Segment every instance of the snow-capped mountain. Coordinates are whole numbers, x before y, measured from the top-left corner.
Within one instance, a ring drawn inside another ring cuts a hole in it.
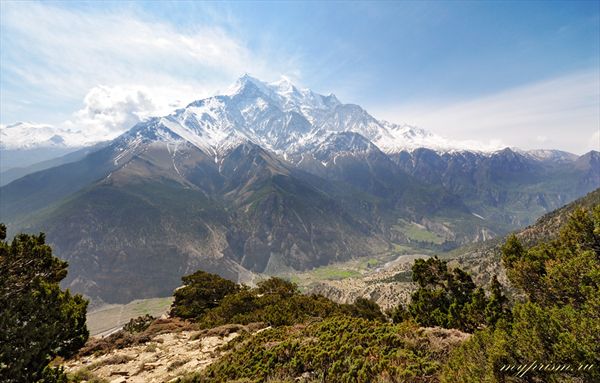
[[[559,163],[572,162],[576,160],[578,156],[572,153],[567,152],[559,150],[543,149],[531,150],[525,151],[515,148],[512,149],[519,153],[520,153],[529,158],[540,161],[550,161]]]
[[[28,170],[40,169],[48,166],[52,163],[61,163],[62,157],[78,151],[82,153],[88,152],[105,141],[115,137],[115,133],[111,135],[99,134],[90,135],[91,131],[87,133],[43,124],[37,124],[29,122],[20,122],[9,125],[0,125],[0,170],[3,183],[14,176],[6,176],[4,172],[11,169],[16,174],[27,174]],[[72,156],[69,158],[77,158]]]
[[[48,125],[25,122],[18,122],[13,124],[5,126],[0,126],[0,149],[28,149],[38,147],[62,147],[66,146],[65,135],[69,133]]]
[[[346,133],[354,133],[360,135],[368,142],[388,154],[424,147],[442,151],[471,149],[481,151],[477,143],[455,142],[443,138],[425,130],[408,125],[398,125],[376,119],[358,105],[341,103],[333,94],[325,96],[306,89],[300,89],[286,79],[271,83],[266,83],[245,74],[225,94],[196,101],[168,116],[153,118],[140,124],[123,136],[123,140],[131,140],[131,145],[135,145],[141,139],[151,137],[157,140],[171,142],[182,140],[190,143],[217,160],[242,142],[251,142],[275,153],[292,162],[302,161],[306,153],[331,151],[331,144],[344,145],[351,143],[346,139],[335,140],[331,136]],[[335,150],[347,152],[348,147],[340,146]]]
[[[392,153],[424,147],[439,151],[458,150],[482,150],[482,146],[475,142],[455,142],[410,125],[399,125],[376,119],[359,105],[341,103],[333,94],[325,96],[308,89],[301,89],[285,78],[272,83],[264,82],[245,74],[225,94],[196,101],[170,115],[148,120],[146,124],[161,127],[207,151],[216,154],[233,147],[241,141],[248,140],[281,155],[294,155],[325,140],[333,133],[352,132],[360,134],[387,153]],[[110,137],[77,130],[30,123],[17,123],[0,127],[0,147],[4,149],[24,149],[36,147],[81,147],[114,138],[114,131]]]
[[[119,132],[99,132],[78,130],[59,127],[46,124],[40,124],[29,122],[18,122],[10,125],[0,125],[0,149],[5,150],[26,150],[56,148],[80,148],[89,146],[112,139],[119,135]]]

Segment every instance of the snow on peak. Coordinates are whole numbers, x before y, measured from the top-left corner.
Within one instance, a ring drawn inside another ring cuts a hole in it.
[[[323,111],[340,104],[339,100],[332,94],[325,96],[318,94],[307,88],[300,88],[293,83],[289,78],[282,76],[279,80],[269,83],[261,81],[247,74],[239,78],[236,82],[226,93],[226,95],[236,99],[241,99],[245,98],[250,99],[259,95],[268,100],[283,111],[288,112],[292,111],[302,114],[312,123]]]
[[[420,148],[426,148],[441,152],[467,151],[486,152],[492,152],[503,148],[504,146],[495,143],[485,144],[473,140],[467,141],[461,141],[448,139],[418,127],[406,124],[394,124],[386,121],[382,121],[390,135],[387,137],[374,141],[381,150],[387,153],[396,153],[405,150],[410,151]]]
[[[282,76],[280,76],[282,77],[278,80],[269,84],[277,93],[282,94],[290,94],[299,91],[296,87],[288,77]]]
[[[342,103],[332,94],[325,96],[308,89],[296,86],[289,78],[283,77],[277,81],[266,83],[247,74],[239,78],[226,94],[196,101],[168,116],[158,119],[160,126],[207,153],[217,157],[242,142],[251,142],[282,155],[296,157],[304,152],[319,151],[350,151],[357,154],[369,152],[375,146],[385,152],[391,153],[425,147],[440,151],[470,149],[471,143],[453,142],[414,126],[393,124],[373,117],[359,105]]]
[[[511,148],[515,151],[529,158],[541,161],[566,162],[571,162],[575,161],[579,157],[576,155],[565,151],[557,150],[545,149],[527,150],[523,150],[516,148]]]
[[[74,140],[74,133],[67,129],[63,129],[44,124],[38,124],[30,122],[19,122],[5,126],[0,124],[0,148],[5,149],[28,149],[40,147],[68,147]]]
[[[281,154],[293,154],[314,148],[316,143],[322,142],[333,133],[351,132],[359,134],[387,153],[392,153],[424,147],[440,151],[476,149],[482,151],[484,147],[474,142],[458,142],[449,140],[414,126],[393,124],[373,117],[359,105],[341,103],[333,93],[325,96],[306,88],[297,87],[287,76],[268,84],[245,73],[225,94],[196,101],[166,116],[141,123],[150,126],[158,121],[160,126],[205,151],[215,154],[242,141],[249,141]],[[17,148],[33,146],[80,146],[101,141],[98,136],[89,136],[94,132],[73,131],[45,125],[19,123],[0,128],[0,146]],[[166,139],[154,133],[151,139]]]
[[[0,125],[0,149],[23,150],[41,148],[79,148],[93,145],[103,141],[107,141],[116,138],[120,132],[95,131],[90,129],[86,130],[60,127],[46,124],[41,124],[29,122],[19,122],[9,125]]]
[[[245,92],[249,89],[255,88],[261,92],[266,94],[270,94],[271,90],[267,86],[267,84],[247,74],[245,74],[237,80],[234,85],[229,88],[225,95],[232,96],[243,94]]]
[[[367,153],[371,151],[378,150],[375,144],[374,144],[363,136],[357,133],[351,132],[343,132],[341,133],[332,133],[318,146],[320,151],[326,150],[338,152],[342,152],[346,151],[356,153]]]
[[[261,81],[248,75],[244,75],[236,83],[227,94],[245,104],[246,116],[248,111],[252,111],[256,114],[260,110],[264,110],[266,105],[274,106],[284,112],[295,112],[304,117],[313,127],[312,137],[322,139],[332,132],[354,132],[362,135],[374,143],[384,152],[392,153],[424,147],[436,150],[440,152],[458,150],[492,151],[500,149],[499,145],[484,145],[475,141],[460,141],[450,140],[414,126],[403,124],[393,124],[383,120],[378,120],[358,105],[341,103],[333,93],[326,96],[316,93],[309,89],[299,88],[288,77],[283,77],[277,81],[269,83]],[[307,135],[293,146],[298,150],[305,148],[310,137]],[[272,149],[272,145],[266,145]],[[316,129],[319,133],[315,134]]]

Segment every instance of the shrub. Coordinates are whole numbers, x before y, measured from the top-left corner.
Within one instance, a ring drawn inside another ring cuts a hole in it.
[[[377,303],[371,300],[364,298],[357,298],[353,305],[349,305],[348,309],[351,316],[372,320],[385,321],[386,319],[380,308]]]
[[[214,275],[199,271],[183,278],[188,285],[175,291],[175,300],[170,314],[181,317],[196,319],[202,328],[207,328],[229,324],[248,324],[261,321],[270,326],[280,326],[300,323],[311,317],[325,318],[337,314],[343,314],[375,320],[386,320],[377,303],[364,299],[359,299],[352,305],[344,305],[338,304],[320,295],[304,295],[299,292],[297,285],[291,282],[275,277],[259,282],[256,288],[251,289],[245,286],[236,285],[229,281]]]
[[[181,318],[196,319],[203,315],[207,311],[218,306],[221,301],[224,297],[237,291],[238,285],[217,275],[212,274],[202,271],[198,271],[193,274],[183,277],[182,279],[184,286],[176,290],[174,294],[174,301],[172,305],[170,314]]]
[[[429,338],[418,330],[416,324],[408,322],[398,325],[345,316],[336,316],[321,321],[317,321],[307,325],[285,326],[266,330],[254,336],[247,337],[235,346],[232,351],[201,373],[198,373],[181,380],[189,382],[238,381],[258,382],[263,381],[271,381],[275,378],[288,377],[292,380],[304,376],[315,381],[350,382],[394,381],[434,382],[436,373],[449,350],[432,353],[428,350]]]
[[[482,288],[476,286],[469,274],[458,268],[452,270],[448,269],[446,262],[435,257],[426,259],[417,259],[412,268],[413,281],[420,287],[413,293],[411,301],[407,308],[399,307],[392,311],[392,319],[396,322],[411,318],[423,326],[438,326],[446,328],[456,328],[463,331],[472,332],[483,326],[493,326],[501,319],[505,318],[509,315],[508,301],[502,293],[501,286],[494,275],[490,297],[486,296]]]
[[[148,314],[144,315],[146,316],[141,316],[136,318],[132,318],[128,323],[124,325],[123,330],[132,333],[138,333],[143,331],[147,329],[150,325],[156,318]]]

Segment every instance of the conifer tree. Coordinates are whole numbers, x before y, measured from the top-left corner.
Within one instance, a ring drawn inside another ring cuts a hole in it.
[[[222,299],[227,295],[238,291],[239,287],[233,282],[216,275],[199,270],[193,274],[182,277],[184,286],[176,290],[174,294],[174,301],[171,308],[171,315],[187,319],[198,318],[207,311],[218,306]]]
[[[6,243],[6,226],[0,223],[0,313],[0,381],[9,383],[14,382],[56,381],[61,376],[60,372],[48,367],[49,362],[56,356],[67,357],[72,356],[86,341],[89,336],[85,321],[88,302],[81,295],[72,295],[67,291],[60,290],[59,282],[67,276],[67,263],[53,256],[51,248],[46,244],[44,234],[35,235],[19,234],[10,243]]]

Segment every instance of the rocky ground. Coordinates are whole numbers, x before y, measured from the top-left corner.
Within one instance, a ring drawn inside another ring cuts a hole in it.
[[[259,332],[261,326],[255,326],[227,325],[208,330],[181,330],[181,328],[165,328],[168,332],[152,335],[147,332],[137,336],[136,340],[123,347],[122,338],[113,336],[113,339],[96,337],[89,342],[88,351],[84,348],[83,353],[88,355],[80,355],[64,363],[65,371],[83,382],[112,383],[143,383],[166,382],[172,381],[192,371],[200,371],[218,359],[224,353],[219,349],[238,336],[242,331]],[[103,342],[110,344],[106,350]],[[169,319],[162,322],[168,323]]]

